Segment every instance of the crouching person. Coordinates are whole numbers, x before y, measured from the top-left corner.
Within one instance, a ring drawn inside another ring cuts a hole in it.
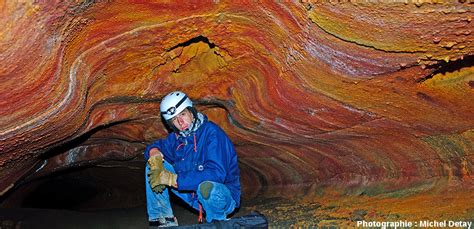
[[[165,227],[172,226],[179,226],[172,210],[169,197],[170,192],[182,199],[193,208],[200,212],[204,212],[206,221],[223,220],[240,205],[240,173],[236,154],[232,142],[222,129],[193,107],[192,102],[184,92],[176,91],[165,96],[160,105],[160,112],[167,124],[174,131],[165,138],[160,139],[147,146],[144,156],[147,161],[145,172],[148,220],[151,226]]]

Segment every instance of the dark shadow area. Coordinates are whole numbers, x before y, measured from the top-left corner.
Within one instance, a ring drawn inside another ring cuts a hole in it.
[[[99,165],[67,169],[56,172],[49,175],[31,180],[18,186],[10,193],[4,196],[0,203],[0,207],[13,208],[29,208],[54,209],[84,211],[117,208],[128,208],[140,206],[145,204],[144,172],[144,164],[142,159],[136,159],[134,160],[117,162],[113,161],[105,162]]]
[[[130,228],[147,228],[145,191],[144,190],[144,164],[142,159],[123,162],[108,162],[93,166],[62,170],[49,175],[26,182],[16,188],[0,201],[0,228],[4,229],[13,228]]]
[[[432,73],[418,80],[417,82],[420,83],[432,78],[435,75],[440,74],[444,74],[448,72],[454,72],[466,67],[474,66],[474,55],[469,55],[471,56],[464,56],[462,60],[460,59],[455,61],[451,61],[447,63],[446,62],[442,62],[442,63],[430,66],[427,68],[434,69],[435,69]]]
[[[148,224],[146,209],[144,166],[143,157],[135,160],[124,162],[107,162],[93,166],[62,170],[49,175],[26,182],[17,187],[0,201],[0,229],[19,228],[115,228],[147,228]],[[173,209],[180,225],[191,225],[198,223],[198,211],[190,207],[175,195],[170,195]],[[236,213],[233,217],[243,215],[249,212],[244,209]]]
[[[179,47],[185,47],[190,45],[194,43],[204,42],[204,43],[208,44],[211,49],[217,46],[215,44],[210,42],[208,38],[201,35],[196,37],[195,37],[189,40],[178,44],[168,49],[168,51],[171,50],[175,49]]]
[[[98,195],[99,189],[93,180],[79,179],[75,177],[60,176],[53,179],[48,179],[37,186],[35,190],[24,199],[20,207],[25,208],[35,208],[58,209],[65,209],[72,210],[80,208],[81,204],[93,198]]]

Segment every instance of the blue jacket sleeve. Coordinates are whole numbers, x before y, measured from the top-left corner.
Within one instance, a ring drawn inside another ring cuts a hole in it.
[[[213,181],[221,183],[224,183],[226,176],[226,171],[227,161],[229,157],[230,152],[233,152],[233,148],[228,148],[233,146],[230,141],[224,133],[219,133],[218,129],[212,129],[207,136],[206,142],[207,144],[202,148],[204,156],[204,161],[203,165],[204,167],[203,171],[195,170],[178,173],[178,177],[177,181],[179,190],[192,190],[196,191],[200,183],[204,181]]]
[[[172,146],[173,142],[172,144],[171,138],[173,137],[172,135],[168,135],[168,137],[164,139],[159,139],[154,142],[146,147],[144,154],[145,161],[148,161],[149,157],[150,157],[149,152],[152,148],[156,148],[160,150],[164,156],[166,160],[171,160],[172,156],[171,152]]]

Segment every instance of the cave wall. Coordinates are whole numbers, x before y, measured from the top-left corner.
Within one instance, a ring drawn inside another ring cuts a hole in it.
[[[121,1],[106,2],[72,1],[51,3],[35,2],[6,2],[1,4],[0,64],[0,190],[3,194],[21,180],[42,176],[68,168],[113,161],[127,161],[140,156],[146,144],[167,134],[158,112],[160,99],[169,92],[178,89],[187,92],[201,110],[224,129],[235,143],[239,158],[245,196],[268,195],[286,195],[289,190],[307,192],[334,188],[346,193],[376,192],[383,193],[395,190],[438,185],[449,187],[473,187],[474,131],[474,65],[473,4],[468,1],[397,3],[386,3],[254,2],[223,1],[126,3]]]

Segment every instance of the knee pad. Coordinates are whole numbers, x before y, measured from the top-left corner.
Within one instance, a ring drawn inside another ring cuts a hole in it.
[[[210,194],[211,189],[212,191],[213,185],[211,182],[205,181],[201,183],[199,187],[199,190],[203,198],[207,200],[208,199],[210,195]]]

